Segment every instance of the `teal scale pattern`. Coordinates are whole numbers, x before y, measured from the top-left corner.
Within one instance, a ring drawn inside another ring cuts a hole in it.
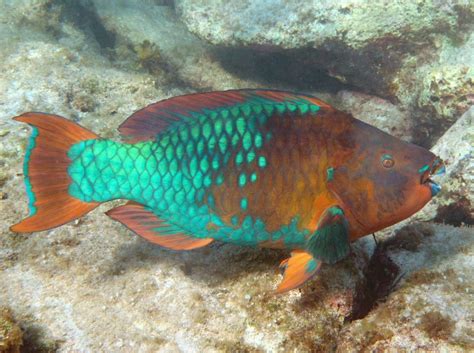
[[[215,110],[206,110],[183,118],[158,135],[156,140],[131,144],[126,144],[102,139],[83,141],[73,146],[69,151],[68,155],[72,162],[68,170],[72,180],[69,191],[73,196],[87,202],[103,202],[115,199],[128,199],[142,204],[169,224],[158,230],[161,235],[183,232],[195,237],[215,239],[245,245],[254,246],[263,241],[283,239],[288,248],[300,246],[308,234],[297,227],[298,215],[290,223],[269,234],[263,221],[247,214],[240,222],[234,218],[231,225],[225,224],[214,211],[214,197],[209,191],[210,187],[224,182],[224,172],[232,157],[236,167],[248,165],[252,172],[240,174],[237,187],[242,189],[241,210],[246,211],[249,202],[245,195],[245,186],[258,178],[258,174],[264,172],[268,161],[258,153],[271,139],[271,134],[264,127],[269,118],[274,114],[289,116],[297,114],[311,118],[320,108],[303,100],[295,102],[279,103],[262,100]],[[212,223],[216,226],[209,230],[208,223]]]

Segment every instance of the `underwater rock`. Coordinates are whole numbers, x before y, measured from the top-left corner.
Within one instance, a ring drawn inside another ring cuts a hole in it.
[[[154,80],[147,73],[123,71],[114,67],[97,52],[93,50],[79,51],[65,44],[52,42],[47,38],[36,41],[22,41],[9,43],[0,38],[0,44],[4,44],[2,50],[3,57],[0,64],[1,69],[4,74],[0,76],[0,112],[2,116],[0,128],[10,131],[8,135],[1,137],[0,160],[8,160],[11,164],[11,157],[18,159],[21,154],[17,150],[23,143],[7,143],[27,134],[27,130],[11,120],[12,117],[27,111],[41,111],[54,113],[82,123],[90,128],[100,128],[99,133],[108,135],[113,134],[123,117],[159,98],[182,93],[172,87],[156,88]],[[5,169],[6,174],[14,173],[9,169]]]
[[[215,0],[197,2],[186,0],[175,0],[177,10],[191,30],[214,44],[225,45],[248,45],[252,44],[275,45],[285,48],[296,48],[310,45],[314,48],[338,42],[356,50],[363,50],[371,43],[384,39],[391,45],[406,43],[415,38],[425,41],[431,41],[431,37],[425,38],[422,34],[431,35],[442,30],[451,32],[457,28],[461,10],[468,10],[470,5],[457,1],[450,1],[441,8],[435,3],[414,3],[406,0],[392,4],[384,2],[336,1],[330,2],[310,1],[303,3],[296,1],[254,1],[250,3],[223,2]]]
[[[454,117],[462,115],[470,106],[474,104],[474,71],[473,66],[457,65],[448,65],[450,64],[431,68],[421,83],[423,87],[418,98],[418,106],[427,112],[431,112],[435,115],[451,117],[451,122]]]
[[[145,68],[155,75],[161,71],[161,75],[171,74],[168,83],[191,87],[198,89],[217,90],[244,87],[253,87],[257,85],[250,80],[243,80],[223,69],[218,61],[212,58],[207,46],[192,34],[188,30],[178,19],[172,8],[168,6],[157,5],[155,1],[138,1],[123,0],[111,2],[107,0],[93,0],[97,14],[108,31],[116,34],[115,54],[118,60],[130,60],[131,57],[136,57],[137,65]],[[155,57],[151,58],[144,53],[150,45],[155,47]]]
[[[413,118],[427,126],[420,127],[420,140],[429,140],[425,144],[432,142],[432,135],[438,136],[466,110],[472,97],[473,85],[473,57],[472,50],[474,19],[474,3],[454,0],[441,2],[427,1],[335,1],[331,2],[311,1],[280,1],[224,2],[216,0],[201,2],[186,0],[175,0],[176,10],[191,31],[217,47],[252,48],[257,52],[288,53],[294,52],[293,60],[301,62],[301,66],[324,70],[333,77],[371,93],[390,98],[393,102],[401,102],[406,110],[416,110]]]
[[[5,353],[20,353],[20,347],[22,344],[22,332],[20,328],[14,320],[10,311],[10,310],[4,307],[0,307],[0,352]]]
[[[356,118],[377,127],[383,131],[406,141],[411,141],[414,134],[414,129],[413,122],[409,114],[387,100],[355,91],[342,90],[337,93],[335,98],[328,99],[339,109],[351,114]]]
[[[467,352],[474,350],[474,332],[472,324],[474,317],[474,276],[472,270],[474,258],[474,240],[472,229],[466,227],[456,228],[449,226],[420,225],[402,228],[394,237],[387,241],[385,248],[387,255],[399,266],[402,279],[394,291],[365,317],[350,323],[341,330],[337,352],[358,351],[434,351]]]
[[[48,32],[53,33],[59,33],[61,25],[61,7],[50,0],[5,0],[1,2],[3,14],[0,14],[0,16],[6,19],[8,18],[11,23],[26,25],[36,29],[40,33]]]
[[[418,128],[417,132],[421,140],[428,140],[433,144],[468,108],[474,104],[474,36],[473,25],[461,30],[462,40],[449,37],[439,38],[434,44],[436,49],[432,54],[432,60],[420,55],[418,59],[414,57],[406,59],[405,64],[399,72],[395,82],[396,91],[395,95],[402,105],[406,107],[412,107]],[[470,15],[473,20],[474,15]]]
[[[415,215],[414,219],[423,220],[434,220],[439,222],[443,222],[455,225],[467,224],[474,225],[474,111],[474,105],[441,137],[431,151],[439,156],[445,161],[447,171],[446,175],[437,177],[442,187],[442,192],[434,198],[431,201],[422,211]]]

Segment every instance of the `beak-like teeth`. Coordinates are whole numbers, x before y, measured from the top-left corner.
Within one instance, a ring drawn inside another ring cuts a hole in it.
[[[436,158],[432,165],[432,166],[429,171],[430,172],[425,173],[422,177],[423,182],[428,184],[430,187],[432,196],[434,196],[438,194],[441,190],[441,186],[439,185],[430,178],[433,177],[439,176],[445,174],[446,171],[445,166],[443,162],[440,158]]]
[[[432,175],[436,176],[440,175],[444,175],[446,173],[446,169],[444,164],[441,165],[441,166],[437,168]]]
[[[445,166],[443,162],[440,158],[437,157],[433,162],[430,168],[428,168],[428,166],[423,167],[419,172],[423,171],[423,173],[421,177],[421,183],[424,184],[428,182],[429,181],[433,183],[433,181],[429,178],[432,177],[439,176],[445,174],[446,170]]]
[[[428,182],[430,175],[429,171],[426,171],[421,177],[421,184],[426,184],[424,183]]]
[[[431,179],[427,179],[429,180],[429,185],[431,190],[431,194],[433,198],[435,196],[441,191],[441,186],[431,181]]]
[[[446,171],[445,166],[442,160],[438,157],[433,161],[433,163],[430,169],[430,175],[443,175],[445,172]]]
[[[431,168],[426,168],[424,172],[421,177],[421,183],[429,186],[430,188],[432,197],[438,194],[441,190],[441,186],[435,182],[430,178],[445,174],[446,170],[444,164],[441,159],[437,158],[432,162]]]
[[[424,184],[425,184],[431,181],[430,177],[431,178],[433,176],[430,170],[429,169],[427,170],[422,174],[421,179],[421,183]]]

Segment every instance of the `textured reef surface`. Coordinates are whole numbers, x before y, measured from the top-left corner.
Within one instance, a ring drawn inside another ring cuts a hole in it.
[[[474,125],[473,90],[473,4],[469,1],[401,1],[397,2],[341,1],[269,1],[237,2],[207,1],[0,0],[0,255],[0,351],[15,352],[22,340],[24,352],[80,351],[149,352],[329,352],[403,350],[474,351],[474,295],[473,166]],[[444,190],[416,216],[377,235],[377,245],[370,236],[354,243],[351,256],[337,265],[323,267],[320,275],[302,288],[280,296],[273,292],[281,277],[276,265],[288,255],[285,251],[245,248],[219,243],[191,252],[166,251],[141,239],[102,213],[121,202],[110,202],[72,224],[37,234],[13,234],[8,227],[26,215],[27,201],[23,187],[22,160],[30,130],[10,118],[26,111],[42,111],[63,115],[107,138],[118,137],[117,126],[136,110],[161,99],[190,92],[245,87],[267,87],[302,91],[316,96],[400,138],[427,146],[446,160],[448,172],[440,182]]]
[[[294,57],[301,65],[293,67],[297,73],[299,67],[306,71],[325,69],[332,76],[363,91],[379,95],[398,102],[401,107],[412,110],[423,129],[417,133],[426,138],[437,136],[458,118],[460,113],[473,103],[474,79],[474,59],[472,53],[474,38],[472,30],[474,23],[474,5],[472,1],[454,0],[440,2],[428,0],[416,1],[404,0],[395,2],[350,0],[324,1],[315,0],[309,1],[256,0],[251,2],[238,2],[175,0],[176,7],[183,20],[192,32],[217,46],[230,47],[240,50],[251,47],[256,51],[275,52]]]

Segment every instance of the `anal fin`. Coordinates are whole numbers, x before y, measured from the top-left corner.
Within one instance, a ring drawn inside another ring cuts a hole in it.
[[[316,274],[322,264],[314,259],[311,254],[301,250],[296,250],[291,252],[291,257],[283,261],[279,266],[284,269],[283,279],[277,289],[277,293],[282,293],[296,288],[300,286]]]
[[[177,230],[171,233],[169,224],[162,220],[152,212],[146,209],[143,205],[134,202],[130,202],[126,204],[109,210],[106,214],[111,218],[118,221],[137,234],[147,240],[155,244],[174,250],[190,250],[206,246],[214,240],[210,238],[194,238]]]

